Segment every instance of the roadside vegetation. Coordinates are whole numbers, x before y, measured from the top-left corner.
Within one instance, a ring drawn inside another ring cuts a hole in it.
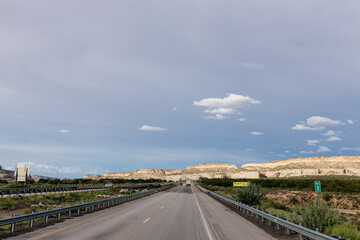
[[[240,182],[245,181],[257,184],[264,188],[271,189],[276,189],[299,190],[303,190],[314,191],[314,181],[321,180],[321,184],[323,189],[331,189],[332,192],[343,193],[360,193],[360,178],[350,177],[325,176],[321,177],[314,178],[309,176],[310,177],[294,178],[268,179],[203,179],[202,185],[209,185],[223,187],[232,187],[234,182]]]
[[[4,180],[0,180],[0,188],[13,188],[36,187],[42,187],[59,186],[82,185],[104,185],[110,182],[114,184],[123,184],[146,183],[163,183],[167,181],[159,179],[101,179],[97,180],[87,179],[79,179],[40,179],[36,182],[31,180],[26,184],[20,183],[16,184],[13,182]]]
[[[34,212],[43,211],[47,209],[51,209],[61,207],[99,200],[112,197],[117,196],[132,194],[137,192],[149,190],[162,187],[162,184],[150,184],[150,186],[143,188],[134,188],[128,189],[121,187],[111,187],[101,190],[97,191],[79,192],[68,193],[50,194],[27,196],[16,196],[12,197],[0,198],[0,211],[3,210],[10,211],[22,209],[24,210],[22,214]]]
[[[320,231],[329,235],[337,235],[354,240],[360,240],[359,224],[359,218],[349,218],[342,210],[334,207],[345,207],[345,203],[349,205],[350,211],[359,211],[356,216],[360,217],[360,199],[356,193],[360,193],[360,179],[348,178],[337,178],[327,177],[321,179],[321,183],[323,192],[321,196],[321,203],[319,207],[314,189],[314,180],[320,179],[308,178],[274,179],[203,179],[201,185],[206,188],[220,194],[238,201],[258,208],[270,213],[294,222],[300,223],[304,226],[312,228],[318,228]],[[234,181],[239,182],[250,182],[249,187],[232,187]],[[347,200],[343,200],[344,196]]]

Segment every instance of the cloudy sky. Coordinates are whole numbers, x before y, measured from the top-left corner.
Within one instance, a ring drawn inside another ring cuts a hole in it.
[[[264,1],[233,0],[223,1],[206,0],[152,1],[110,0],[104,1],[82,0],[1,0],[0,5],[0,165],[10,169],[17,163],[29,163],[31,173],[55,177],[58,171],[60,177],[80,177],[87,173],[100,174],[106,172],[131,171],[141,168],[181,169],[192,164],[207,162],[220,162],[240,165],[250,162],[261,162],[297,157],[348,155],[359,155],[360,149],[360,78],[360,28],[359,1],[300,0],[296,1],[281,0]]]

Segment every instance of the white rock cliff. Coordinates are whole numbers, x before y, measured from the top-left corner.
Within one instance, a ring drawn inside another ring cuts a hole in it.
[[[189,166],[184,170],[145,169],[140,169],[133,172],[106,173],[102,176],[89,174],[82,177],[85,179],[97,179],[104,178],[115,179],[119,178],[128,179],[147,179],[151,178],[176,181],[182,179],[186,179],[197,180],[201,177],[206,178],[258,178],[262,177],[267,178],[288,177],[312,175],[347,175],[351,176],[360,175],[360,156],[335,156],[333,157],[322,157],[300,158],[294,158],[285,160],[281,160],[264,163],[248,163],[239,168],[232,164],[214,163],[203,163]]]

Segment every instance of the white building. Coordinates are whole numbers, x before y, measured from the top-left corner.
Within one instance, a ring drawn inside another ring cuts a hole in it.
[[[29,168],[28,168],[27,164],[21,163],[20,164],[16,164],[15,167],[14,175],[15,177],[15,182],[24,182],[26,183],[30,176],[29,172]]]

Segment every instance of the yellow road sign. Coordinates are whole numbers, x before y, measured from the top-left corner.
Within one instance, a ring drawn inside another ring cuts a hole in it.
[[[236,187],[245,187],[249,185],[249,182],[233,182],[233,186]]]

